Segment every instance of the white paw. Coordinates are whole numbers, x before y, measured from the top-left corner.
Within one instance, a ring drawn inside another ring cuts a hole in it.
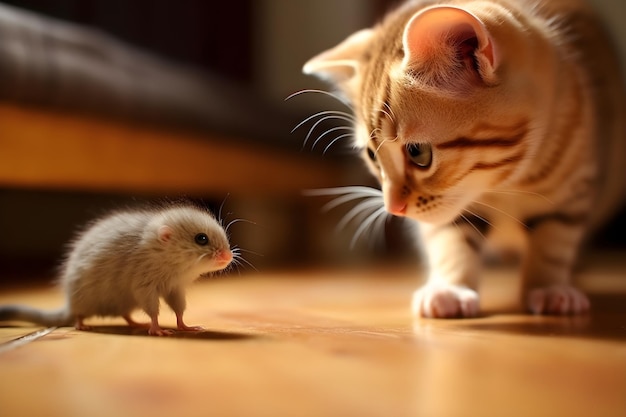
[[[412,309],[415,316],[430,318],[474,317],[478,315],[479,309],[479,297],[477,292],[466,287],[456,285],[444,284],[428,284],[416,291],[413,296]]]
[[[557,314],[561,315],[580,314],[587,312],[590,308],[590,302],[586,295],[577,289],[567,285],[557,285],[549,287],[531,289],[527,294],[526,305],[529,311],[534,314]]]

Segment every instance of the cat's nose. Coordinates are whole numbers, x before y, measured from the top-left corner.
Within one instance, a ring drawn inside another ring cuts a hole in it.
[[[384,204],[386,211],[393,215],[400,216],[406,216],[407,208],[409,193],[408,187],[398,187],[391,181],[386,181],[382,184]]]
[[[406,214],[407,208],[407,203],[404,201],[390,201],[387,205],[386,210],[393,215],[398,216],[403,216]]]

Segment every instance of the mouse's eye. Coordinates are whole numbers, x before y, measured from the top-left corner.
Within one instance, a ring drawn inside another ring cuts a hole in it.
[[[195,237],[194,239],[197,244],[202,246],[207,245],[209,241],[208,236],[204,233],[198,233]]]

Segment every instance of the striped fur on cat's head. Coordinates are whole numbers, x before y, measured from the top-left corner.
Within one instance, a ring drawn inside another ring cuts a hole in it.
[[[382,186],[386,209],[391,213],[434,224],[448,223],[458,217],[467,206],[485,192],[512,182],[528,168],[534,155],[542,151],[538,133],[548,124],[550,96],[545,93],[556,76],[553,63],[556,58],[545,36],[522,14],[515,13],[493,1],[460,1],[461,7],[442,5],[424,7],[422,2],[410,2],[391,14],[378,26],[355,33],[337,46],[310,60],[304,67],[305,73],[319,76],[335,84],[353,105],[355,116],[355,142]]]

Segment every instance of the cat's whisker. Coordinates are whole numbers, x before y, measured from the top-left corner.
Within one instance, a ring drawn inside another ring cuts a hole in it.
[[[348,194],[343,196],[335,198],[327,203],[322,207],[322,211],[327,212],[343,204],[351,201],[358,200],[365,198],[369,198],[370,197],[354,194]]]
[[[490,226],[492,226],[491,222],[483,216],[478,214],[467,208],[466,208],[462,211],[464,211],[473,216],[481,220]]]
[[[382,244],[383,248],[386,245],[385,226],[388,221],[392,216],[386,215],[379,215],[372,226],[370,230],[370,236],[374,235],[376,239],[372,240],[372,244],[369,246],[373,249],[377,244],[380,245]]]
[[[503,214],[522,226],[523,228],[528,229],[528,226],[523,222],[519,219],[509,213],[508,213],[503,210],[496,207],[483,202],[478,201],[474,201],[475,204],[479,204],[489,208],[502,214]]]
[[[375,128],[370,132],[369,137],[370,139],[374,139],[377,132],[382,132],[382,129],[378,128]]]
[[[459,222],[454,221],[450,223],[456,228],[460,235],[463,235],[463,232],[461,228],[458,223]]]
[[[343,111],[336,110],[328,111],[333,113],[332,114],[336,115],[343,120],[350,122],[356,122],[356,118],[353,114]]]
[[[395,123],[396,118],[395,114],[390,106],[387,102],[383,102],[383,105],[388,111],[389,112],[391,121]]]
[[[394,142],[398,140],[400,138],[397,136],[392,139],[384,139],[378,146],[375,151],[375,155],[377,155],[382,146],[387,142]]]
[[[359,221],[360,223],[350,243],[352,249],[358,240],[369,228],[370,234],[380,231],[388,217],[385,210],[383,200],[382,191],[375,188],[364,186],[346,186],[325,189],[307,190],[305,195],[316,196],[338,195],[338,197],[325,204],[322,208],[323,211],[328,211],[346,203],[359,199],[363,200],[356,204],[347,212],[337,224],[335,228],[336,232],[344,229],[351,221]],[[385,236],[381,232],[379,236]]]
[[[388,103],[384,102],[382,102],[378,111],[387,117],[391,122],[395,124],[395,115],[392,110]]]
[[[290,132],[292,134],[302,126],[308,122],[316,117],[327,114],[327,112],[325,111],[321,111],[319,112],[307,117],[296,125]]]
[[[373,187],[363,186],[343,186],[341,187],[337,187],[325,188],[306,190],[303,193],[308,196],[323,196],[355,194],[359,194],[365,197],[366,196],[382,197],[382,190]]]
[[[465,215],[461,213],[460,216],[462,218],[481,236],[483,240],[487,240],[485,235],[479,230],[477,226],[472,223]]]
[[[352,123],[354,122],[354,118],[351,114],[341,111],[330,110],[332,111],[321,111],[309,116],[300,122],[292,129],[290,133],[294,133],[298,129],[308,122],[318,117],[327,116],[334,116],[328,118],[334,118],[348,122]]]
[[[485,217],[480,215],[475,212],[474,212],[467,208],[466,208],[463,210],[472,216],[473,216],[479,219],[489,226],[489,227],[494,229],[495,230],[500,230],[495,225],[486,218]]]
[[[304,149],[308,141],[315,130],[319,125],[321,123],[326,120],[333,119],[338,119],[346,121],[350,121],[343,117],[336,115],[329,115],[328,112],[321,112],[309,117],[295,127],[291,132],[292,133],[299,128],[304,124],[316,117],[320,117],[320,119],[315,122],[309,130],[303,142],[302,148]],[[353,126],[346,126],[346,129],[353,129]]]
[[[382,192],[376,188],[361,186],[348,186],[314,190],[309,190],[304,194],[314,196],[340,195],[338,197],[325,204],[322,208],[323,211],[328,211],[348,202],[360,199],[365,200],[357,204],[345,214],[341,221],[336,225],[336,230],[342,230],[348,223],[364,213],[369,209],[376,208],[383,206]]]
[[[370,213],[359,226],[356,230],[352,239],[351,238],[350,247],[353,250],[356,243],[361,236],[377,219],[381,217],[385,218],[386,211],[384,207],[379,207],[378,209]]]
[[[311,147],[312,151],[317,145],[322,138],[329,134],[333,132],[342,131],[348,130],[352,132],[354,128],[350,127],[343,126],[339,126],[337,127],[331,128],[327,130],[318,136],[318,137],[313,143]],[[305,142],[306,144],[306,139]]]
[[[326,120],[339,118],[338,116],[328,115],[330,116],[325,116],[316,121],[309,130],[303,142],[303,148],[305,147],[308,141],[315,130],[319,125],[321,123]],[[355,129],[351,126],[340,126],[333,129],[337,129],[340,128],[344,129],[351,130]]]
[[[380,109],[380,112],[384,114],[392,123],[395,123],[394,119],[391,114],[387,111],[383,109]]]
[[[351,104],[344,98],[334,93],[328,91],[316,89],[304,89],[293,93],[284,99],[286,101],[303,94],[309,93],[313,93],[326,95],[333,98],[352,110]]]
[[[365,193],[354,192],[350,193],[346,193],[336,198],[325,204],[322,208],[323,211],[328,211],[344,203],[359,199],[379,199],[382,203],[382,194],[373,194]]]
[[[349,223],[358,217],[366,213],[366,215],[375,210],[379,209],[383,204],[381,199],[373,198],[367,198],[367,199],[357,204],[344,215],[343,217],[338,223],[336,227],[337,230],[341,230],[345,228]]]
[[[339,136],[335,138],[324,148],[323,155],[325,155],[328,150],[337,142],[342,139],[353,136],[353,133],[348,133],[340,135]]]
[[[547,202],[553,205],[555,204],[555,202],[544,195],[539,193],[525,190],[501,190],[489,189],[484,191],[486,192],[484,193],[504,194],[513,195],[519,194],[523,194],[533,196],[535,196],[542,199]]]

